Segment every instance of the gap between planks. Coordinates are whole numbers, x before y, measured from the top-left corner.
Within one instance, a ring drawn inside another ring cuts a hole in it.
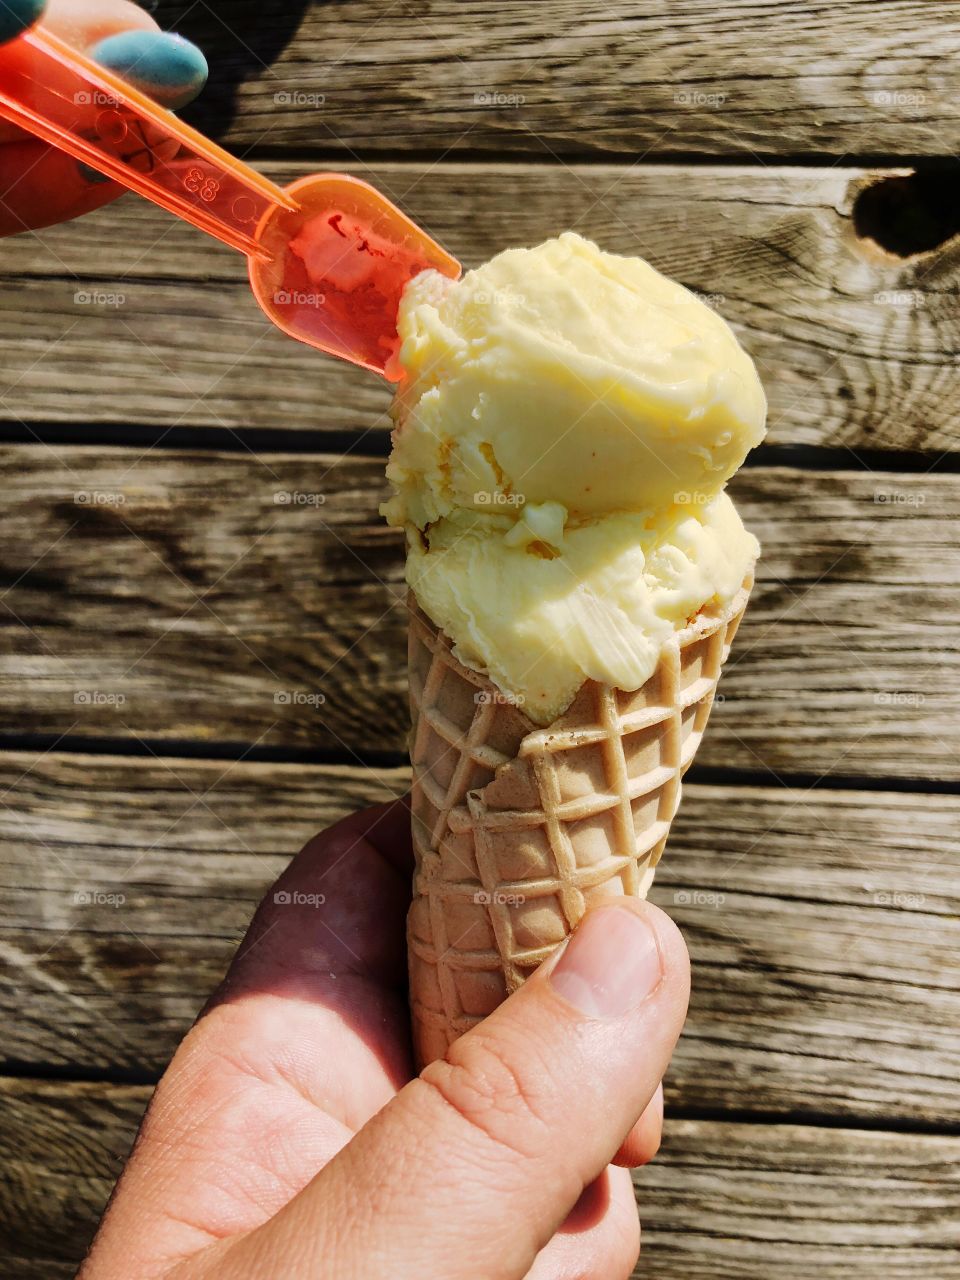
[[[406,767],[410,761],[406,752],[365,750],[350,751],[249,746],[243,743],[160,739],[57,736],[53,734],[5,734],[0,734],[0,755],[27,752],[43,755],[51,752],[98,757],[232,763],[359,767],[385,769]],[[810,791],[820,788],[839,791],[890,792],[902,794],[960,795],[960,782],[918,778],[777,772],[776,777],[756,771],[693,764],[685,776],[684,783],[721,788],[738,787]]]
[[[387,460],[391,449],[391,433],[388,427],[350,427],[315,430],[194,426],[170,427],[137,423],[124,424],[92,423],[79,436],[76,424],[47,421],[38,422],[0,421],[0,447],[30,445],[80,450],[100,446],[108,449],[141,448],[163,452],[193,451],[212,454],[247,454],[284,455],[293,453],[336,460]],[[881,449],[845,446],[763,443],[753,449],[742,464],[743,468],[788,467],[798,470],[862,473],[882,472],[888,475],[960,474],[960,451]]]
[[[700,1107],[674,1103],[667,1108],[670,1122],[687,1122],[765,1126],[787,1125],[803,1129],[839,1130],[844,1132],[945,1137],[960,1137],[960,1122],[934,1121],[885,1115],[874,1117],[853,1114],[833,1115],[813,1110],[773,1111]],[[22,1063],[7,1061],[0,1070],[0,1091],[6,1081],[22,1083],[26,1087],[33,1085],[103,1086],[153,1091],[164,1072],[117,1068],[102,1070],[73,1065]]]

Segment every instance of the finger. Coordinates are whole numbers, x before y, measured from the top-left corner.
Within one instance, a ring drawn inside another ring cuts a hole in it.
[[[627,1280],[636,1264],[640,1245],[640,1228],[632,1179],[625,1169],[608,1168],[581,1195],[570,1214],[558,1231],[538,1255],[525,1280]]]
[[[407,862],[412,862],[406,797],[352,814],[309,841],[265,895],[221,989],[214,998],[215,1003],[273,983],[275,974],[298,975],[307,987],[325,988],[328,979],[354,974],[406,994],[405,912],[410,900],[410,878]]]
[[[405,918],[410,896],[410,876],[397,872],[372,841],[375,837],[388,846],[399,814],[403,815],[402,838],[409,843],[409,817],[404,801],[395,801],[348,817],[309,842],[267,893],[220,988],[213,996],[197,1029],[208,1045],[229,1048],[228,1038],[247,1028],[251,1037],[273,1035],[276,1020],[287,1027],[287,1039],[304,1047],[295,1064],[298,1087],[313,1103],[353,1129],[359,1129],[410,1077],[412,1070],[406,990]],[[334,1055],[324,1048],[335,1044]]]
[[[376,1274],[388,1267],[393,1280],[431,1275],[436,1280],[465,1280],[482,1274],[487,1280],[521,1280],[588,1185],[599,1177],[654,1094],[679,1036],[688,998],[689,968],[684,943],[672,922],[652,904],[624,898],[590,911],[565,947],[487,1019],[452,1045],[446,1060],[431,1065],[363,1128],[354,1140],[281,1212],[250,1236],[213,1248],[201,1273],[236,1280],[264,1273],[295,1273],[304,1280],[331,1274]],[[423,1230],[424,1205],[430,1205],[430,1231]],[[348,1208],[351,1229],[343,1231]]]
[[[74,47],[89,54],[98,43],[126,30],[147,34],[160,32],[156,21],[132,0],[94,0],[93,4],[85,0],[50,0],[46,7],[37,0],[0,0],[0,13],[5,5],[39,8],[45,27]],[[24,139],[26,135],[14,125],[0,119],[0,142]]]
[[[122,188],[110,181],[94,178],[70,156],[43,143],[31,141],[12,141],[0,145],[0,237],[55,224],[93,210],[122,194]]]
[[[200,50],[178,36],[160,32],[152,18],[129,0],[104,0],[92,5],[85,0],[52,0],[44,16],[44,24],[72,45],[91,54],[97,61],[168,108],[175,109],[194,99],[206,82],[207,64]],[[120,194],[124,189],[66,154],[34,140],[14,126],[0,122],[0,235],[51,225],[97,208]]]
[[[352,820],[361,822],[365,836],[383,857],[407,880],[411,878],[414,868],[414,859],[411,836],[410,813],[410,796],[407,794],[388,803],[352,816]]]
[[[409,844],[409,815],[403,800],[353,815],[309,842],[268,892],[222,986],[178,1050],[156,1092],[94,1248],[91,1275],[153,1275],[159,1260],[199,1249],[209,1241],[258,1226],[302,1189],[410,1076],[409,1018],[403,986],[405,971],[403,925],[410,892],[409,874],[397,872],[375,843],[393,856],[396,842]]]
[[[91,55],[97,62],[165,107],[175,110],[185,106],[198,95],[206,83],[208,72],[206,59],[199,48],[177,34],[156,31],[126,30],[102,39],[90,49]]]
[[[158,24],[150,15],[131,0],[48,0],[43,15],[44,25],[74,47],[89,50],[100,40],[124,30],[158,31]]]
[[[649,1163],[656,1155],[661,1145],[663,1120],[663,1092],[661,1084],[641,1116],[624,1141],[613,1159],[613,1163],[629,1169]]]

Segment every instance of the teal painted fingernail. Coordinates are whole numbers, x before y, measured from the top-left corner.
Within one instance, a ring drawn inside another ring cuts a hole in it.
[[[39,18],[45,7],[45,0],[0,0],[0,44],[16,37],[29,27]]]
[[[98,62],[168,108],[177,109],[192,101],[201,91],[207,79],[208,67],[205,57],[197,46],[175,34],[144,31],[129,31],[104,38],[91,51],[91,56]]]

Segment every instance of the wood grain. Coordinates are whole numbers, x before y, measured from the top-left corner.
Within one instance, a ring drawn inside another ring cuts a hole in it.
[[[893,1280],[952,1279],[960,1274],[956,1225],[960,1201],[960,1139],[934,1136],[672,1119],[668,1114],[664,1146],[655,1162],[635,1175],[639,1211],[644,1227],[644,1250],[637,1275],[649,1280],[807,1280],[814,1274],[835,1280],[883,1275]],[[142,1086],[1,1080],[0,1149],[7,1175],[0,1189],[0,1243],[11,1280],[68,1280],[85,1251],[150,1093]]]
[[[383,461],[333,456],[347,433],[357,454],[384,452],[389,387],[272,331],[249,298],[241,258],[131,197],[78,222],[0,242],[0,432],[121,438],[198,426],[226,431],[235,453],[35,445],[0,452],[0,732],[10,744],[34,733],[141,751],[142,757],[0,752],[0,1072],[0,1136],[0,1271],[22,1280],[73,1276],[150,1094],[149,1086],[31,1079],[29,1074],[156,1076],[227,965],[259,897],[306,837],[344,812],[403,789],[404,769],[185,760],[172,752],[271,747],[314,755],[402,751],[405,729],[403,587],[398,539],[377,520]],[[646,1280],[960,1279],[960,1138],[891,1131],[958,1124],[956,944],[959,797],[923,793],[923,778],[959,779],[957,476],[851,470],[754,469],[737,478],[735,497],[766,547],[760,580],[698,763],[770,779],[767,787],[689,785],[653,895],[684,927],[695,967],[691,1015],[667,1082],[668,1112],[775,1120],[669,1119],[662,1157],[637,1175]],[[946,454],[957,450],[959,241],[903,259],[856,235],[853,206],[864,188],[902,171],[863,167],[953,155],[960,114],[952,69],[960,48],[960,3],[902,0],[589,5],[583,0],[477,6],[472,0],[213,5],[160,0],[158,19],[204,46],[214,75],[190,117],[281,181],[340,164],[378,184],[472,267],[502,248],[577,228],[613,251],[642,254],[720,309],[758,363],[769,394],[772,443]],[[917,792],[830,790],[829,779],[848,775],[913,781]],[[285,429],[303,433],[298,453],[256,452],[255,441]],[[944,208],[955,206],[955,180],[941,164]],[[309,453],[326,432],[331,455]]]
[[[959,1189],[958,1139],[777,1125],[749,1125],[670,1119],[668,1110],[664,1147],[654,1163],[634,1174],[645,1248],[635,1275],[646,1280],[768,1280],[772,1276],[801,1280],[869,1280],[880,1276],[901,1280],[960,1277],[960,1236],[956,1226]]]
[[[954,797],[689,785],[653,895],[680,923],[690,943],[695,976],[691,1015],[667,1082],[670,1103],[690,1107],[891,1122],[960,1122],[954,1043],[960,1000],[952,975],[958,901],[955,889],[960,799]],[[0,756],[0,948],[7,970],[0,989],[4,1062],[22,1071],[76,1065],[90,1071],[148,1070],[158,1074],[226,967],[256,904],[288,859],[315,831],[350,809],[403,792],[405,770],[50,755]]]
[[[956,243],[914,258],[898,259],[855,237],[851,213],[857,193],[878,176],[851,169],[486,165],[356,165],[472,266],[513,243],[534,243],[569,228],[581,230],[615,252],[639,253],[704,296],[729,319],[757,362],[769,395],[771,442],[947,451],[958,449],[958,256]],[[76,424],[79,439],[88,423],[387,431],[389,390],[383,381],[289,340],[266,323],[250,295],[241,258],[144,202],[131,198],[65,226],[0,243],[0,421]],[[311,168],[302,158],[266,168],[284,180]]]
[[[0,560],[0,732],[244,744],[352,753],[406,748],[405,651],[406,618],[400,540],[375,514],[383,492],[382,463],[374,459],[75,448],[66,451],[24,445],[4,451],[0,502],[5,534]],[[958,657],[958,477],[756,468],[740,473],[732,492],[765,547],[756,590],[726,673],[699,764],[748,770],[772,781],[785,774],[960,778],[960,661]]]
[[[0,1253],[8,1280],[58,1280],[73,1277],[92,1237],[112,1186],[121,1170],[151,1090],[142,1086],[49,1082],[0,1078],[0,1152],[5,1174],[0,1184]]]
[[[585,0],[553,0],[533,6],[502,0],[494,5],[444,0],[395,7],[367,0],[307,6],[295,34],[290,10],[266,10],[248,0],[233,0],[225,22],[186,3],[164,5],[163,22],[196,37],[211,57],[213,77],[191,117],[219,128],[232,115],[225,139],[235,148],[314,148],[321,152],[351,155],[368,151],[480,154],[527,153],[551,159],[618,153],[649,157],[663,155],[942,155],[951,153],[959,114],[947,66],[958,51],[959,4],[896,0],[761,4],[740,0],[644,4],[621,0],[598,7]]]

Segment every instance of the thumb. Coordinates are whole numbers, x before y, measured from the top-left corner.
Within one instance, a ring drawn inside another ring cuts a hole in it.
[[[520,1280],[586,1188],[602,1172],[657,1089],[685,1017],[689,986],[688,961],[683,939],[669,918],[650,904],[629,898],[592,909],[560,954],[552,957],[504,1004],[450,1048],[446,1059],[432,1064],[377,1114],[313,1181],[271,1221],[226,1251],[231,1263],[216,1275],[234,1278],[269,1273],[351,1277],[390,1273],[392,1280],[475,1280]]]

